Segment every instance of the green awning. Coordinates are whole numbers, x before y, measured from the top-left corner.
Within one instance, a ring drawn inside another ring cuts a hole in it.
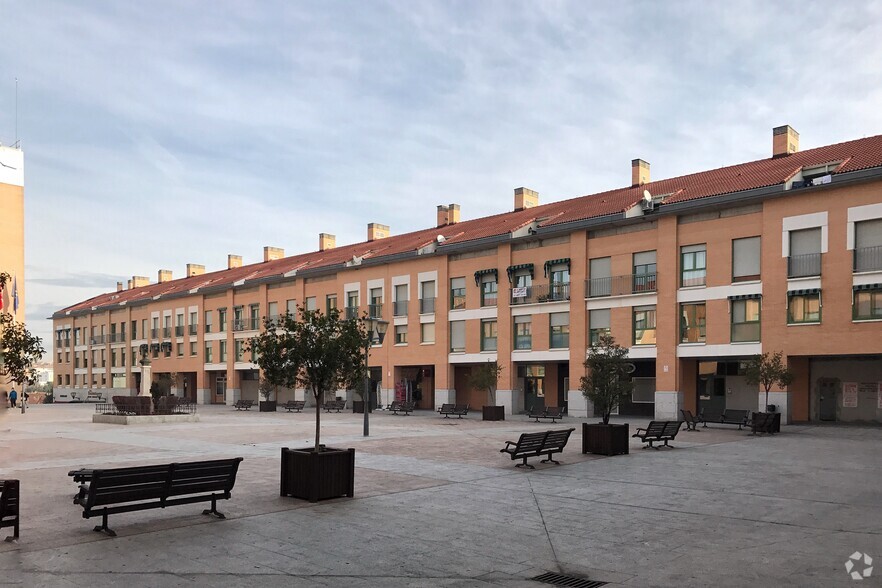
[[[524,269],[528,270],[532,279],[534,276],[534,264],[530,263],[520,264],[509,266],[507,269],[507,274],[510,282],[512,281],[512,277],[515,272]]]
[[[569,258],[561,258],[557,259],[546,261],[544,265],[544,274],[547,278],[548,272],[548,268],[553,266],[560,265],[566,265],[569,270],[571,259]]]
[[[882,289],[882,284],[872,284],[854,285],[853,288],[854,291],[858,291],[875,290]]]
[[[491,275],[498,276],[498,269],[494,268],[489,269],[484,269],[476,271],[474,275],[476,286],[480,284],[482,276],[487,275]]]
[[[743,300],[752,299],[758,299],[762,298],[762,294],[746,294],[742,295],[738,295],[728,296],[728,299],[731,301]]]
[[[787,294],[790,296],[797,296],[815,294],[820,294],[820,288],[811,288],[809,289],[789,290]]]

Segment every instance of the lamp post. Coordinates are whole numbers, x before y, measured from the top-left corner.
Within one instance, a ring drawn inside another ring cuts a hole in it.
[[[370,389],[371,384],[369,362],[369,358],[370,348],[375,342],[382,345],[388,328],[388,322],[374,317],[366,317],[365,322],[367,329],[367,335],[365,339],[365,366],[366,370],[363,397],[363,411],[364,415],[363,434],[365,437],[369,436]]]

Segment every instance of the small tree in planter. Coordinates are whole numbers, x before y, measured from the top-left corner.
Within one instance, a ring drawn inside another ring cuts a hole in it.
[[[273,397],[278,398],[278,387],[292,388],[296,387],[299,367],[289,354],[288,339],[289,331],[285,329],[284,325],[296,322],[292,316],[288,313],[276,320],[264,316],[264,330],[260,335],[249,340],[244,349],[252,354],[252,362],[260,367],[262,374],[259,386],[259,392],[266,402],[270,402]]]
[[[583,423],[583,452],[600,453],[610,455],[629,452],[628,443],[628,425],[609,425],[610,415],[631,392],[634,387],[629,375],[635,367],[628,359],[628,350],[617,344],[610,334],[602,334],[596,343],[591,345],[588,357],[584,363],[587,374],[580,379],[580,388],[584,396],[592,402],[596,413],[600,413],[603,424],[591,425]]]
[[[504,408],[496,406],[495,393],[499,377],[504,368],[496,362],[488,361],[487,363],[472,369],[469,379],[469,384],[475,388],[487,391],[487,396],[489,401],[489,405],[484,407],[484,420],[504,420]]]
[[[36,373],[35,364],[39,362],[45,353],[41,338],[30,333],[24,323],[17,322],[12,314],[0,312],[0,375],[5,376],[10,384],[18,384],[23,396],[26,385],[36,383]],[[20,411],[25,412],[26,403],[22,402]]]
[[[275,385],[270,382],[265,377],[260,379],[258,389],[259,393],[263,400],[259,404],[260,411],[267,411],[269,412],[276,411],[276,402],[272,400],[276,387]]]
[[[776,351],[772,353],[767,352],[753,356],[747,363],[745,374],[745,380],[750,385],[761,385],[765,392],[765,402],[767,412],[769,405],[769,392],[773,385],[781,389],[788,386],[794,380],[794,374],[783,364],[783,351]]]

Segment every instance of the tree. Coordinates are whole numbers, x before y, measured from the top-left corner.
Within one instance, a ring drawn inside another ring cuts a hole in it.
[[[794,374],[783,364],[783,351],[776,351],[772,353],[766,352],[753,356],[747,363],[745,374],[746,382],[750,385],[761,385],[765,392],[765,403],[768,408],[769,401],[769,392],[773,385],[782,390],[794,380]]]
[[[341,320],[339,309],[330,309],[327,314],[306,309],[302,306],[297,309],[300,321],[288,312],[276,322],[265,320],[265,331],[250,341],[249,348],[258,351],[256,362],[264,373],[264,377],[276,386],[295,387],[299,385],[311,391],[316,401],[316,417],[315,452],[320,451],[320,430],[321,406],[326,392],[351,387],[363,377],[366,369],[362,347],[368,335],[362,320],[355,319]]]
[[[580,379],[580,388],[584,396],[592,402],[596,412],[600,412],[603,419],[603,424],[609,424],[610,415],[631,392],[633,388],[629,373],[633,372],[634,367],[632,363],[628,361],[628,350],[616,343],[614,338],[608,334],[602,334],[596,343],[591,344],[588,357],[584,363],[587,374]]]
[[[495,405],[495,391],[498,381],[499,376],[503,370],[503,366],[497,364],[497,362],[489,361],[485,364],[472,370],[469,380],[470,385],[475,388],[483,390],[487,390],[489,402],[491,406]]]
[[[42,358],[45,353],[41,338],[30,333],[24,323],[17,322],[12,314],[0,312],[0,369],[0,375],[5,376],[10,384],[18,384],[23,391],[26,385],[35,383],[37,376],[35,366]],[[21,408],[24,412],[24,403]]]

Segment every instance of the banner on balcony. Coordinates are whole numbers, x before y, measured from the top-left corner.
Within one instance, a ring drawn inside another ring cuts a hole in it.
[[[527,298],[527,287],[516,287],[512,289],[512,298]]]

